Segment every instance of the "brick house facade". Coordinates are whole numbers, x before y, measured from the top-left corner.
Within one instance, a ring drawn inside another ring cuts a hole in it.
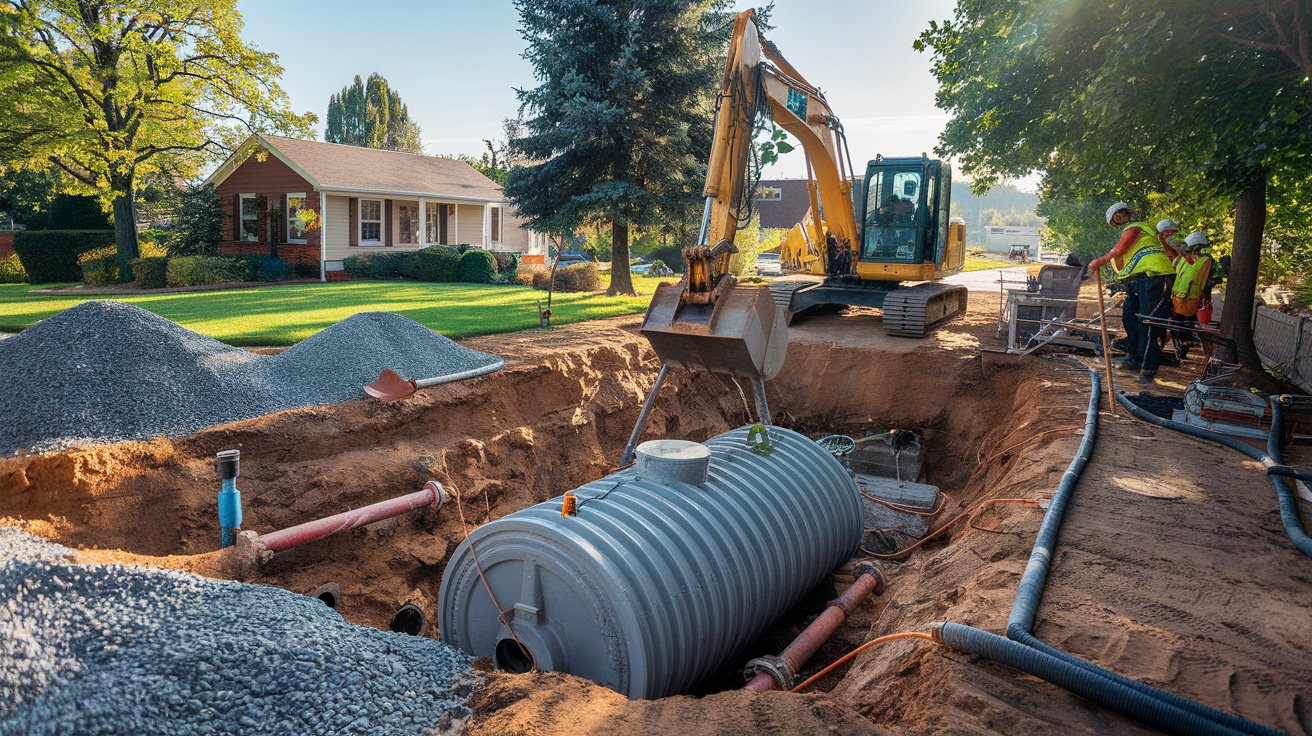
[[[270,252],[270,228],[276,228],[279,256],[303,272],[310,271],[326,278],[341,270],[344,259],[355,254],[391,248],[415,250],[433,244],[470,244],[494,250],[515,251],[531,257],[546,253],[545,239],[525,228],[504,200],[499,186],[463,161],[273,136],[253,136],[206,180],[214,185],[229,219],[219,250],[227,255]],[[317,225],[302,233],[294,213],[305,208],[317,213]]]

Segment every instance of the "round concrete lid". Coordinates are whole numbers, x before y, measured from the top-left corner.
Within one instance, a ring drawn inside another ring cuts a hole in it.
[[[706,481],[711,456],[709,448],[702,444],[688,441],[664,439],[645,442],[637,447],[636,466],[639,476],[662,483],[681,482],[699,486]]]

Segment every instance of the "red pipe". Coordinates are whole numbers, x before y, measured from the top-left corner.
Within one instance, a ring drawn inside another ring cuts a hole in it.
[[[396,516],[427,506],[439,509],[448,498],[441,485],[435,481],[429,480],[420,491],[266,534],[259,535],[258,542],[270,552],[277,553],[336,533],[353,529]]]
[[[873,564],[863,564],[857,567],[855,581],[841,594],[777,657],[764,657],[748,663],[748,670],[755,673],[746,686],[747,689],[758,693],[791,689],[796,675],[804,665],[832,635],[851,613],[872,594],[881,594],[885,584],[879,571]]]

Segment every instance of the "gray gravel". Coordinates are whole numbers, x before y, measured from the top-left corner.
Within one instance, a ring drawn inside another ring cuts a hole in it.
[[[12,529],[0,528],[0,736],[55,734],[431,734],[455,731],[468,714],[466,700],[478,682],[464,654],[437,641],[350,625],[319,600],[271,587],[218,581],[171,570],[113,565],[75,565],[68,561],[68,550]]]
[[[263,356],[226,345],[135,306],[109,301],[89,301],[42,321],[0,343],[0,445],[0,453],[189,434],[211,426],[289,409],[366,398],[361,386],[374,380],[383,368],[391,368],[407,378],[434,378],[490,365],[497,357],[468,349],[401,315],[379,312],[357,314],[318,333],[278,355]]]

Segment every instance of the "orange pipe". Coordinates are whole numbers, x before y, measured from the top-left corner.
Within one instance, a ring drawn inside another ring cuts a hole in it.
[[[748,663],[748,668],[756,673],[747,684],[746,689],[756,692],[781,691],[791,687],[796,674],[815,653],[833,634],[849,615],[872,594],[881,594],[885,584],[878,568],[871,564],[863,564],[857,567],[857,578],[845,591],[832,601],[824,611],[776,657],[760,658]]]

